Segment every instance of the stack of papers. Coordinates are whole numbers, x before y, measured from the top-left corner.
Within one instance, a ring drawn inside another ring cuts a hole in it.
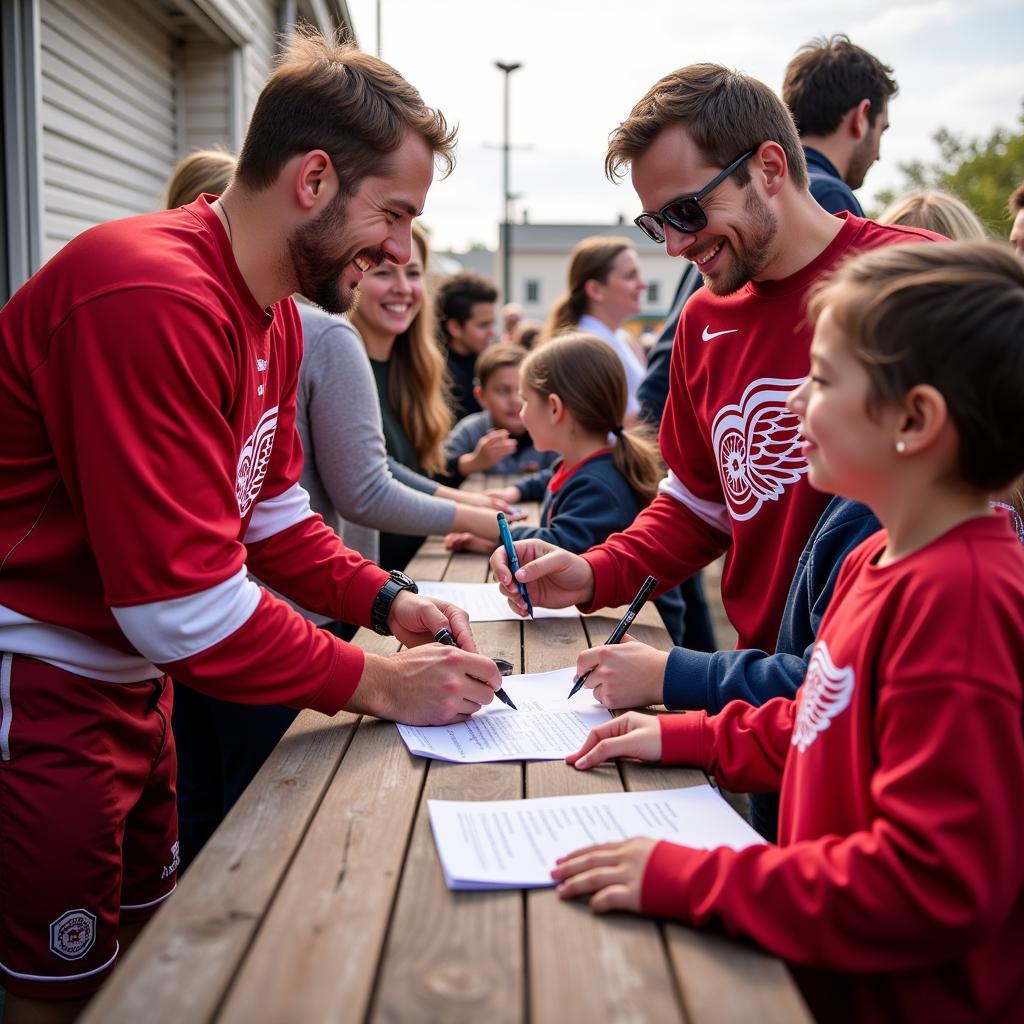
[[[460,583],[429,581],[417,581],[418,590],[421,595],[449,601],[466,611],[471,622],[485,622],[509,620],[520,620],[519,616],[510,608],[505,597],[501,595],[497,583]],[[534,619],[559,618],[577,618],[580,613],[575,607],[560,609],[547,609],[534,606]]]
[[[595,700],[591,690],[583,689],[571,699],[567,699],[576,670],[571,667],[543,673],[505,677],[503,688],[519,710],[512,710],[496,699],[467,721],[447,726],[424,727],[399,725],[398,729],[410,752],[427,757],[463,763],[510,760],[557,760],[579,749],[591,729],[611,719],[611,714]]]
[[[677,790],[616,793],[486,802],[428,800],[428,813],[448,889],[469,890],[543,887],[553,885],[550,874],[557,858],[587,846],[640,836],[667,840],[698,849],[712,849],[724,846],[737,850],[765,842],[708,784]]]

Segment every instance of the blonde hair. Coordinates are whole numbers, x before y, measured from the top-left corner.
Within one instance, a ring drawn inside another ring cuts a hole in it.
[[[558,396],[571,416],[585,432],[595,435],[618,434],[611,454],[616,468],[645,505],[652,501],[663,473],[656,443],[652,434],[644,427],[622,428],[627,406],[627,384],[625,372],[619,357],[604,341],[590,334],[577,332],[559,336],[550,343],[531,352],[521,365],[521,384],[545,398],[553,394]]]
[[[634,248],[632,242],[624,237],[593,236],[582,240],[574,249],[571,255],[568,270],[568,291],[558,300],[550,313],[540,339],[542,343],[577,327],[580,318],[588,312],[587,282],[593,279],[603,283],[607,280],[615,259],[624,251]]]
[[[236,158],[224,148],[218,146],[193,151],[178,163],[167,182],[164,198],[164,208],[172,209],[191,203],[201,194],[208,193],[219,196],[225,191],[230,182],[235,169]]]
[[[892,202],[877,219],[879,223],[924,228],[958,241],[985,241],[988,237],[981,221],[971,209],[955,195],[940,189],[925,189],[910,192]]]
[[[416,452],[422,470],[430,475],[444,472],[446,462],[442,445],[452,425],[452,415],[448,402],[449,385],[444,356],[434,337],[434,317],[432,300],[425,290],[420,310],[407,329],[396,337],[388,362],[388,396],[406,435]],[[427,234],[415,221],[412,226],[412,233],[422,259],[425,275],[429,264],[430,252]],[[365,328],[357,305],[349,317],[361,334]]]

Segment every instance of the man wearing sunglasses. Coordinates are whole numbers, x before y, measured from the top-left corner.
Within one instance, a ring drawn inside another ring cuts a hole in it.
[[[742,647],[773,651],[789,586],[805,543],[829,499],[809,487],[797,420],[785,407],[786,396],[808,375],[810,334],[804,318],[805,298],[814,284],[855,250],[938,237],[915,229],[884,227],[848,214],[832,217],[809,195],[806,163],[792,118],[783,103],[762,82],[707,63],[681,69],[658,81],[612,134],[605,165],[609,177],[616,178],[627,166],[644,211],[635,222],[648,236],[697,266],[705,283],[684,306],[672,358],[669,395],[658,438],[668,473],[654,502],[625,530],[579,557],[532,542],[516,545],[534,603],[555,607],[577,603],[588,610],[627,603],[649,572],[670,588],[725,552],[723,600]],[[687,651],[680,648],[668,655],[631,643],[614,654],[633,675],[664,679],[686,668]],[[694,709],[707,706],[709,681],[705,672],[687,686]],[[500,583],[511,582],[500,551],[492,560]]]

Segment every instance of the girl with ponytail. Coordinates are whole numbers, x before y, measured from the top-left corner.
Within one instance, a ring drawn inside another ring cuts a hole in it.
[[[629,526],[637,515],[654,498],[663,472],[655,441],[645,427],[624,427],[627,390],[625,372],[616,354],[601,339],[585,333],[564,334],[530,353],[522,364],[520,374],[521,418],[538,451],[555,451],[562,457],[553,468],[530,477],[501,495],[512,502],[543,499],[539,527],[513,526],[513,539],[538,538],[579,554]],[[683,604],[677,587],[654,601],[675,643],[681,642]],[[491,552],[495,544],[469,534],[449,534],[448,548]]]

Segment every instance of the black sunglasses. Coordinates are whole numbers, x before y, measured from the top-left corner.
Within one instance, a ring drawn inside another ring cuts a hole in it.
[[[670,201],[658,213],[644,212],[633,221],[648,237],[659,244],[665,241],[664,226],[666,222],[676,230],[690,234],[698,232],[707,225],[707,217],[700,202],[732,174],[749,158],[757,152],[757,147],[747,151],[726,167],[698,192],[688,196],[682,196]]]

